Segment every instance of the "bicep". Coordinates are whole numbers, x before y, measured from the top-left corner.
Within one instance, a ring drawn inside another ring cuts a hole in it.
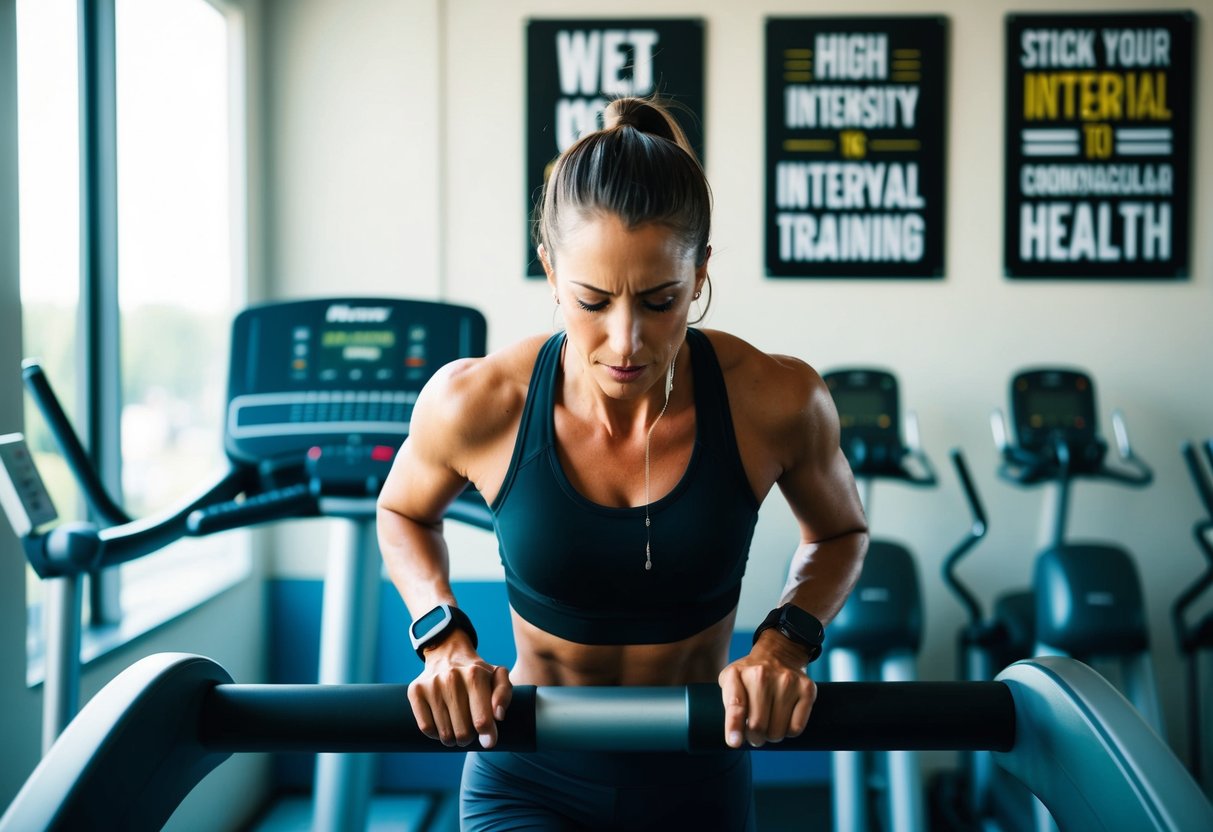
[[[458,431],[444,405],[444,385],[427,385],[416,405],[410,423],[410,434],[398,451],[378,501],[380,508],[427,525],[435,525],[440,522],[447,507],[465,487],[467,480],[460,472],[459,458],[461,445]]]
[[[800,525],[802,542],[813,543],[866,529],[866,521],[850,466],[840,447],[838,417],[831,398],[823,383],[817,379],[810,387],[807,404],[798,411],[789,429],[796,438],[788,444],[796,450],[777,483]]]

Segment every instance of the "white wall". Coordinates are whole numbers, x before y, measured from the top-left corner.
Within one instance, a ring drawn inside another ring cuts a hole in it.
[[[820,369],[868,363],[892,367],[901,379],[904,405],[919,412],[923,442],[941,471],[942,488],[925,492],[878,486],[873,503],[873,530],[905,541],[919,555],[929,615],[922,676],[948,679],[961,611],[937,579],[942,557],[967,526],[967,514],[945,454],[952,445],[964,446],[988,505],[993,530],[964,569],[983,597],[1028,580],[1043,494],[1017,491],[997,480],[986,416],[1005,401],[1010,375],[1029,363],[1081,365],[1096,377],[1103,423],[1114,406],[1124,409],[1139,453],[1155,467],[1157,482],[1143,493],[1102,485],[1080,485],[1073,504],[1073,533],[1117,540],[1135,553],[1142,567],[1173,742],[1181,742],[1179,668],[1166,613],[1179,588],[1203,567],[1188,531],[1199,510],[1176,449],[1181,439],[1213,435],[1213,170],[1207,149],[1213,126],[1208,90],[1213,79],[1213,1],[1184,3],[1066,0],[1050,10],[1092,11],[1191,8],[1197,12],[1192,277],[1184,282],[1013,282],[1002,278],[1003,15],[1010,11],[1040,11],[1040,2],[851,0],[845,7],[819,0],[758,0],[754,3],[627,0],[573,6],[560,0],[354,0],[274,2],[269,29],[272,175],[268,198],[272,230],[267,244],[271,294],[282,296],[345,292],[434,296],[479,307],[488,317],[491,349],[554,326],[550,296],[543,283],[523,278],[524,24],[528,17],[699,16],[707,23],[707,159],[716,200],[712,271],[715,297],[707,325],[736,332],[766,350],[799,355]],[[943,281],[773,281],[763,277],[763,24],[767,15],[942,14],[950,20],[946,277]],[[762,512],[739,617],[741,626],[753,626],[776,599],[796,534],[789,514],[774,495]],[[490,537],[463,530],[453,550],[459,575],[498,575]],[[318,574],[322,553],[299,531],[280,549],[278,569],[287,574]]]

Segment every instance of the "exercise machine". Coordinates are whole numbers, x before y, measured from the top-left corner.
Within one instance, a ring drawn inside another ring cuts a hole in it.
[[[861,574],[845,605],[831,623],[824,646],[829,679],[836,682],[911,681],[917,679],[916,660],[922,640],[923,618],[919,575],[910,549],[888,538],[871,538]],[[873,487],[879,479],[919,487],[935,486],[937,480],[929,459],[920,447],[916,420],[912,412],[906,414],[907,441],[903,442],[898,384],[894,374],[880,369],[859,368],[828,372],[823,377],[835,402],[840,424],[840,443],[854,474],[871,525]],[[864,832],[871,824],[869,806],[870,784],[883,782],[880,827],[895,832],[918,832],[925,828],[922,781],[917,755],[911,751],[894,750],[878,754],[837,750],[832,756],[832,795],[835,832]]]
[[[1188,735],[1188,752],[1193,775],[1208,793],[1213,793],[1213,760],[1208,759],[1213,746],[1209,737],[1213,716],[1210,712],[1210,697],[1207,692],[1209,683],[1202,684],[1202,679],[1213,679],[1213,611],[1190,623],[1188,610],[1213,584],[1213,543],[1209,542],[1213,529],[1213,477],[1202,468],[1196,449],[1191,443],[1184,443],[1181,451],[1206,515],[1193,525],[1193,535],[1207,562],[1205,571],[1181,594],[1172,607],[1173,623],[1180,651],[1185,658],[1187,681]],[[1208,440],[1202,445],[1209,471],[1213,472],[1213,440]]]
[[[371,682],[371,634],[377,621],[381,563],[375,543],[375,500],[398,448],[408,434],[412,408],[423,385],[441,365],[458,358],[485,354],[486,324],[478,310],[448,304],[385,298],[331,298],[272,303],[246,309],[234,319],[223,442],[229,465],[210,486],[154,517],[132,521],[106,492],[38,364],[27,361],[23,376],[99,523],[63,523],[41,532],[57,516],[18,434],[0,441],[0,458],[7,471],[4,506],[35,571],[55,589],[47,595],[58,602],[48,617],[48,655],[44,711],[44,748],[50,745],[76,711],[79,690],[80,576],[160,550],[180,537],[204,535],[289,518],[324,517],[333,519],[323,602],[319,673],[322,685]],[[315,822],[319,829],[364,829],[373,773],[367,756],[321,755],[317,762]],[[492,528],[491,516],[479,495],[469,489],[449,508],[448,516],[482,528]]]
[[[194,786],[232,753],[295,750],[358,752],[453,750],[423,736],[402,702],[405,685],[236,685],[218,663],[198,656],[159,653],[130,666],[93,698],[34,771],[0,821],[0,832],[97,828],[159,830]],[[1213,807],[1169,748],[1101,676],[1077,662],[1058,656],[1012,665],[993,682],[822,683],[806,732],[756,751],[984,748],[1045,802],[1064,830],[1188,830],[1213,828]],[[720,688],[710,684],[659,688],[515,688],[507,719],[500,724],[497,750],[706,751],[725,749]]]
[[[1033,606],[1031,592],[1010,593],[997,599],[988,618],[975,592],[956,574],[960,564],[988,533],[989,525],[985,510],[962,450],[954,447],[949,454],[970,513],[970,527],[944,559],[941,569],[944,584],[961,604],[966,614],[966,625],[959,630],[957,645],[958,677],[971,681],[990,680],[1002,668],[1030,654]],[[932,786],[933,816],[939,826],[950,829],[979,829],[987,819],[997,819],[996,827],[1017,830],[1030,829],[1036,823],[1028,797],[1013,779],[1001,775],[992,755],[986,749],[964,750],[959,772],[939,775]]]
[[[1112,420],[1122,467],[1111,467],[1106,461],[1108,445],[1099,435],[1094,384],[1088,374],[1073,369],[1043,368],[1020,372],[1011,380],[1010,395],[1013,435],[1008,435],[1001,411],[995,411],[991,422],[1002,459],[998,474],[1005,480],[1019,486],[1054,485],[1049,544],[1035,558],[1033,583],[1035,646],[1033,655],[1070,655],[1085,662],[1110,661],[1118,668],[1127,696],[1161,736],[1164,732],[1155,676],[1151,661],[1144,596],[1138,572],[1131,555],[1119,545],[1101,542],[1076,542],[1066,539],[1071,489],[1077,479],[1101,480],[1141,488],[1153,482],[1152,470],[1133,452],[1122,413],[1114,411]]]

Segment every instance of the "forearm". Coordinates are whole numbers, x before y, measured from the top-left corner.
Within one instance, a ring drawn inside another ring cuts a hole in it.
[[[442,532],[441,522],[432,525],[418,522],[381,505],[377,513],[377,527],[380,550],[389,576],[412,616],[416,618],[440,603],[455,603],[449,575],[449,554]]]
[[[856,530],[827,540],[810,543],[802,543],[794,554],[780,603],[792,603],[813,614],[824,624],[828,624],[842,607],[860,574],[869,539],[866,530]]]

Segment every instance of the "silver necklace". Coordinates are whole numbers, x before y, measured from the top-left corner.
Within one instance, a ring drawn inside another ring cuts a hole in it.
[[[645,501],[646,557],[645,570],[650,572],[652,568],[651,551],[651,519],[649,513],[649,506],[651,502],[650,485],[650,444],[652,433],[668,407],[675,371],[677,352],[667,372],[665,388],[665,400],[658,416],[648,430],[645,443]]]

